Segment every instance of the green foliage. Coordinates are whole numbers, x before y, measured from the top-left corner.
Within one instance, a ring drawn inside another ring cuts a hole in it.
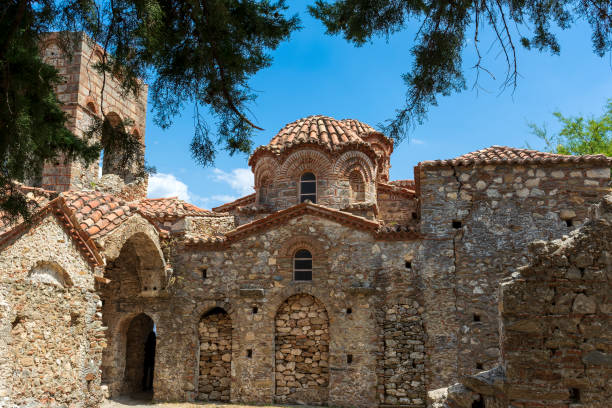
[[[565,117],[559,112],[552,113],[563,126],[560,132],[555,135],[549,135],[545,125],[540,127],[533,123],[529,123],[528,125],[534,135],[545,142],[545,149],[550,152],[561,154],[574,155],[603,154],[612,157],[612,98],[607,103],[605,111],[603,115],[597,118],[593,117],[586,119],[583,117]]]
[[[309,7],[310,13],[324,23],[329,34],[342,34],[345,39],[359,46],[377,36],[388,36],[405,28],[410,21],[421,24],[411,49],[414,59],[411,71],[403,76],[408,89],[404,108],[397,110],[397,116],[382,126],[388,135],[398,140],[403,139],[411,127],[425,120],[429,107],[437,105],[437,97],[461,91],[465,88],[461,53],[470,36],[478,58],[474,67],[477,73],[476,86],[480,72],[494,76],[483,64],[479,43],[483,30],[491,30],[507,64],[506,74],[501,88],[516,87],[518,75],[516,53],[519,42],[524,48],[559,53],[561,48],[551,28],[555,25],[563,29],[569,28],[575,19],[586,19],[593,29],[592,39],[595,53],[601,56],[612,49],[612,3],[608,0],[559,0],[555,1],[539,0],[463,0],[451,1],[429,0],[338,0],[331,2],[317,0],[314,6]],[[520,33],[531,33],[529,38]]]

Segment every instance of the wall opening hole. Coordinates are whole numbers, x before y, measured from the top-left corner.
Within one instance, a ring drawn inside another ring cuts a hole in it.
[[[351,354],[347,354],[347,364],[352,364],[353,360],[353,355]]]
[[[147,291],[148,289],[148,288],[146,285],[144,288],[144,291]]]
[[[252,307],[252,312],[253,314],[257,314],[258,312],[258,308],[259,307],[256,306]]]
[[[12,323],[12,327],[13,329],[19,324],[22,322],[23,322],[24,318],[21,316],[16,316]]]
[[[485,404],[483,399],[482,396],[479,396],[479,399],[473,402],[471,406],[473,408],[485,408]]]
[[[406,261],[405,264],[405,268],[410,269],[411,269],[411,261]]]
[[[412,219],[417,219],[417,214],[416,212],[412,212],[411,217],[412,215]]]
[[[203,280],[207,279],[207,270],[208,269],[204,268],[202,269],[201,270],[201,275]]]
[[[157,287],[153,287],[153,290],[156,291],[157,289]]]
[[[570,388],[569,390],[569,394],[570,402],[575,403],[579,403],[580,401],[580,390],[577,388]]]
[[[416,368],[417,364],[416,365],[416,361],[413,360],[412,363],[412,367],[415,368]]]
[[[71,317],[70,324],[71,326],[75,326],[78,325],[79,321],[79,319],[80,315],[77,313],[71,313]]]
[[[476,369],[482,370],[483,368],[483,364],[481,363],[476,363]]]
[[[567,227],[572,227],[573,225],[573,221],[572,219],[569,219],[565,220],[565,222]]]
[[[346,311],[347,316],[348,314],[352,314],[352,308],[347,308]]]
[[[452,226],[454,229],[458,229],[462,228],[462,222],[460,221],[455,220],[453,221],[452,222]]]
[[[476,322],[480,322],[481,320],[481,316],[478,314],[473,314],[473,321]]]
[[[247,358],[252,358],[252,349],[247,349],[247,353],[246,354]]]

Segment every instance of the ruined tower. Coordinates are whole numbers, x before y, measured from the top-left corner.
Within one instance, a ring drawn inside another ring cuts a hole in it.
[[[147,86],[143,85],[141,93],[137,96],[123,93],[117,80],[109,75],[103,76],[94,67],[103,59],[103,49],[81,33],[71,55],[65,55],[60,46],[60,33],[50,33],[41,45],[41,53],[46,62],[56,67],[64,78],[65,82],[57,86],[56,92],[64,111],[70,116],[66,127],[82,138],[96,117],[105,121],[102,132],[113,127],[126,125],[124,130],[137,137],[142,144],[142,153],[135,164],[126,169],[118,163],[118,157],[121,153],[111,146],[104,146],[100,161],[87,166],[77,161],[65,161],[59,158],[53,162],[45,163],[41,179],[39,185],[45,189],[59,191],[91,189],[96,188],[113,192],[128,198],[144,198],[146,194],[146,177],[141,176],[144,162],[144,150]],[[117,177],[106,177],[111,174]]]

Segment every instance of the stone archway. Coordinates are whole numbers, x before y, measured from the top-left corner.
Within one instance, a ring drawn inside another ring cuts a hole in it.
[[[215,307],[203,315],[199,323],[198,328],[200,350],[198,388],[198,399],[206,401],[221,401],[226,402],[230,400],[231,388],[232,331],[232,322],[228,313],[220,307]]]
[[[318,405],[325,404],[328,399],[329,373],[329,320],[327,312],[323,304],[311,295],[305,294],[298,294],[290,297],[279,307],[275,320],[275,371],[276,385],[275,398],[278,403],[297,403]]]
[[[148,315],[141,313],[131,320],[127,331],[125,361],[125,369],[121,389],[121,394],[134,394],[152,391],[153,383],[156,339],[156,335],[154,331],[154,322]]]

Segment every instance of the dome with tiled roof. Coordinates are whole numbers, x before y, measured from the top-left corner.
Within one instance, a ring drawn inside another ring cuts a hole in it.
[[[344,150],[348,146],[362,146],[369,150],[369,143],[362,138],[372,133],[377,133],[374,128],[362,122],[352,119],[337,120],[331,117],[320,115],[314,115],[299,119],[284,126],[271,140],[268,144],[258,147],[250,158],[250,164],[263,152],[268,152],[278,155],[289,149],[299,145],[306,144],[316,145],[330,151]]]

